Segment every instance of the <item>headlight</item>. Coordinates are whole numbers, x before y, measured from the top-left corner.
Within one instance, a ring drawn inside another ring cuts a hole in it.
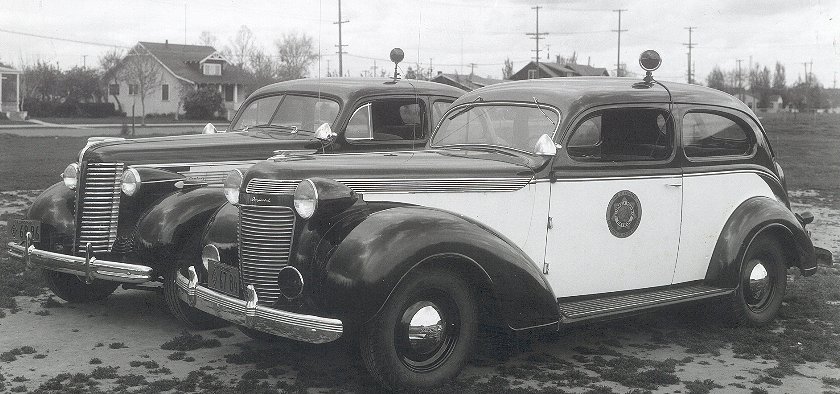
[[[70,163],[65,169],[62,174],[63,181],[66,187],[72,190],[76,190],[78,183],[79,169],[79,165],[76,163]]]
[[[122,192],[128,196],[132,196],[137,193],[141,185],[141,179],[139,174],[136,170],[132,168],[128,168],[122,175],[121,186]]]
[[[310,179],[306,179],[299,183],[299,184],[296,188],[294,195],[294,207],[299,216],[304,219],[308,219],[312,217],[317,207],[318,198],[318,194],[314,184]]]
[[[229,172],[225,180],[223,188],[224,192],[226,198],[230,203],[235,205],[239,203],[239,194],[242,183],[244,178],[242,172],[237,169]]]

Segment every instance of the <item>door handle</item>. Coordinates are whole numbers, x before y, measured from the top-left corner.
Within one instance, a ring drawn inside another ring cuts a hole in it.
[[[666,186],[671,187],[673,187],[678,188],[684,186],[680,183],[668,183],[670,184],[666,184]]]

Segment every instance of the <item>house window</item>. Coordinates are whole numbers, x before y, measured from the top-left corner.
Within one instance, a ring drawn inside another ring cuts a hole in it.
[[[131,95],[135,95],[139,94],[139,85],[137,84],[128,84],[128,94]]]
[[[204,75],[221,75],[222,73],[222,68],[221,64],[211,63],[206,63],[204,64],[203,65],[203,71]]]
[[[120,94],[120,85],[118,84],[110,84],[109,87],[109,94],[111,95],[115,95],[115,96]]]
[[[224,98],[226,102],[230,102],[234,101],[234,86],[232,85],[224,85]]]
[[[161,100],[164,101],[169,101],[169,85],[167,84],[163,84],[161,88]]]
[[[527,78],[530,79],[536,79],[537,77],[537,70],[535,69],[531,70],[528,70],[528,74]]]

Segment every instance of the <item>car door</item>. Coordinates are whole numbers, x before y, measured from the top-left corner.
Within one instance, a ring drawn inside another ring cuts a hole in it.
[[[579,117],[561,142],[563,147],[554,163],[554,180],[550,187],[549,227],[547,237],[545,262],[549,280],[557,298],[640,289],[671,284],[680,238],[682,191],[681,171],[675,153],[675,126],[667,107],[645,106],[622,106],[597,109]]]

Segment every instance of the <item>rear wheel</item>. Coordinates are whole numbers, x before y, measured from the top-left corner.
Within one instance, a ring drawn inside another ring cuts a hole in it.
[[[85,303],[104,299],[114,292],[120,284],[119,282],[100,280],[94,280],[91,284],[86,284],[84,280],[75,275],[48,270],[42,270],[42,275],[46,282],[49,289],[58,297],[66,301],[76,303]]]
[[[372,376],[388,388],[405,387],[432,387],[453,378],[458,374],[470,355],[476,335],[478,316],[475,299],[466,282],[455,274],[444,270],[422,270],[410,274],[397,288],[378,315],[362,327],[359,344],[363,361]]]
[[[765,325],[773,321],[779,311],[786,288],[786,265],[784,255],[779,244],[771,237],[759,236],[751,244],[744,257],[741,267],[738,286],[728,306],[728,319],[730,323],[737,325],[760,326]]]
[[[175,266],[165,268],[163,282],[163,292],[165,301],[170,313],[190,328],[200,330],[219,328],[230,324],[223,320],[193,307],[181,300],[178,296],[178,290],[176,282],[176,275],[180,268],[186,275],[186,269]]]

